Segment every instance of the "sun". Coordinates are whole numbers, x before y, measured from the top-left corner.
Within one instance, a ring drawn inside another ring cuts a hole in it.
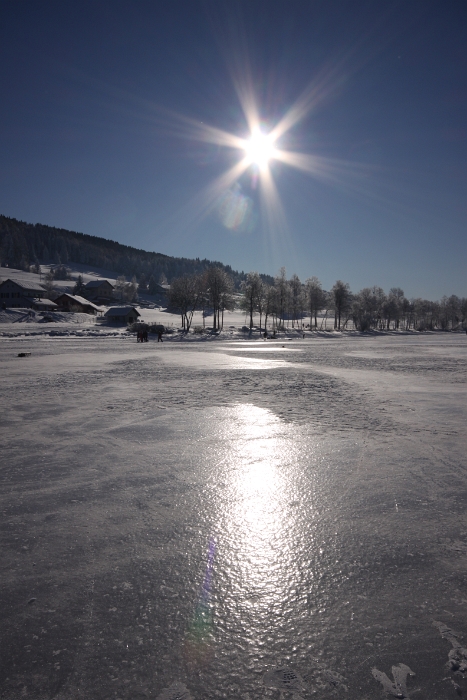
[[[274,158],[275,152],[274,140],[270,134],[264,134],[260,129],[256,129],[245,142],[244,149],[247,157],[250,163],[255,165],[261,170],[267,168],[269,161]]]
[[[333,185],[339,184],[348,187],[348,174],[364,176],[369,171],[349,162],[288,149],[287,145],[292,141],[286,135],[315,109],[327,92],[321,84],[312,81],[283,115],[276,121],[264,115],[257,105],[253,87],[248,80],[244,85],[239,77],[236,87],[244,118],[243,135],[231,132],[170,111],[170,129],[183,138],[234,150],[238,156],[225,171],[221,173],[188,203],[183,212],[200,222],[211,213],[215,213],[226,228],[233,230],[249,230],[258,218],[254,210],[257,204],[262,216],[267,217],[267,234],[276,247],[287,235],[288,227],[278,188],[275,181],[275,168],[271,167],[272,161],[298,170]],[[257,201],[246,193],[247,181],[243,175],[249,170],[251,191],[258,189]],[[355,190],[355,176],[350,186]],[[276,172],[283,172],[281,166]]]

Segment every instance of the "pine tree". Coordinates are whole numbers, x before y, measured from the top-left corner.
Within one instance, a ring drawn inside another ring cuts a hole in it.
[[[141,294],[146,294],[148,285],[147,284],[146,277],[144,273],[141,273],[139,278],[138,291]]]
[[[151,275],[149,279],[148,286],[148,294],[153,295],[157,294],[158,290],[158,285],[154,276],[155,275]]]
[[[83,280],[82,275],[78,275],[78,276],[73,292],[76,295],[82,295],[82,294],[84,290],[84,284]]]

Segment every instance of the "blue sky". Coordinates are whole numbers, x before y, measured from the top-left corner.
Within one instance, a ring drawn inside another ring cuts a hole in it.
[[[348,282],[354,292],[366,286],[402,287],[408,297],[440,298],[443,294],[467,296],[467,41],[467,4],[448,1],[288,1],[211,2],[186,1],[30,2],[4,0],[1,7],[0,214],[71,229],[170,255],[217,259],[237,269],[274,273],[283,265],[303,279],[316,274],[328,289],[338,278]],[[221,176],[245,158],[244,148],[226,146],[227,134],[247,139],[253,122],[253,102],[264,135],[291,118],[274,145],[300,168],[273,157],[263,171],[252,163],[228,181]],[[220,138],[207,127],[214,127],[225,134]]]

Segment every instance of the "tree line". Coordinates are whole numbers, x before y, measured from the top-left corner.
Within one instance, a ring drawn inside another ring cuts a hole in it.
[[[240,287],[240,294],[234,294],[234,283],[225,271],[214,266],[201,275],[186,275],[173,279],[168,298],[171,309],[180,313],[184,329],[189,331],[195,311],[202,311],[204,320],[206,309],[212,308],[214,316],[214,330],[222,328],[224,310],[230,310],[238,306],[245,311],[251,330],[258,319],[260,329],[270,327],[279,330],[289,327],[295,328],[326,329],[327,319],[331,319],[336,330],[355,329],[362,331],[373,329],[378,330],[454,330],[466,327],[467,311],[467,299],[452,295],[435,302],[422,299],[407,299],[402,289],[397,287],[391,288],[387,294],[378,286],[364,288],[357,293],[352,292],[348,283],[338,280],[329,291],[324,290],[319,279],[313,275],[303,283],[295,273],[288,279],[284,267],[269,285],[258,272],[248,272]]]
[[[208,311],[213,313],[213,330],[219,330],[223,327],[224,311],[234,309],[236,305],[234,281],[230,275],[220,267],[212,266],[201,274],[186,275],[173,280],[168,293],[169,308],[181,314],[182,326],[188,333],[191,326],[195,311],[202,311],[203,325]]]
[[[31,224],[0,215],[0,266],[28,271],[38,269],[40,263],[58,266],[65,266],[71,262],[105,269],[123,275],[129,279],[136,277],[139,282],[143,276],[148,285],[153,278],[153,286],[164,280],[170,283],[174,278],[188,274],[201,274],[211,267],[216,266],[230,275],[237,290],[246,276],[244,272],[235,271],[229,266],[215,261],[172,257],[159,253],[144,251],[99,237],[39,224]],[[264,280],[273,280],[263,275]]]
[[[0,265],[36,272],[40,270],[40,263],[52,263],[54,267],[45,283],[52,289],[54,279],[66,279],[70,276],[66,264],[73,262],[104,268],[118,273],[118,297],[126,301],[135,301],[138,294],[157,294],[160,283],[169,282],[172,288],[169,300],[172,307],[180,312],[184,327],[189,329],[195,310],[213,310],[215,329],[222,327],[223,312],[236,304],[246,311],[251,328],[257,316],[261,327],[269,322],[274,328],[307,325],[311,328],[325,327],[328,318],[333,318],[336,329],[353,327],[362,331],[373,328],[434,329],[454,329],[466,325],[466,299],[452,295],[435,302],[422,299],[407,299],[400,288],[392,288],[387,295],[380,287],[365,288],[356,293],[351,292],[349,285],[338,279],[330,291],[325,291],[317,277],[311,277],[302,283],[296,274],[287,279],[284,267],[275,278],[256,272],[237,272],[227,265],[209,260],[178,258],[141,250],[98,237],[39,224],[30,224],[0,215]]]

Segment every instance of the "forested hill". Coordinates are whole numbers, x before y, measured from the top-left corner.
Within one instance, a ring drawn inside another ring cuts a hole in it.
[[[152,274],[157,281],[164,274],[169,284],[173,278],[188,274],[198,273],[213,265],[220,267],[231,275],[237,288],[246,275],[233,270],[228,266],[216,261],[172,257],[158,253],[144,251],[99,237],[39,224],[30,224],[0,215],[0,265],[27,270],[37,262],[44,263],[67,264],[73,262],[104,268],[129,277],[144,275],[149,278]]]

